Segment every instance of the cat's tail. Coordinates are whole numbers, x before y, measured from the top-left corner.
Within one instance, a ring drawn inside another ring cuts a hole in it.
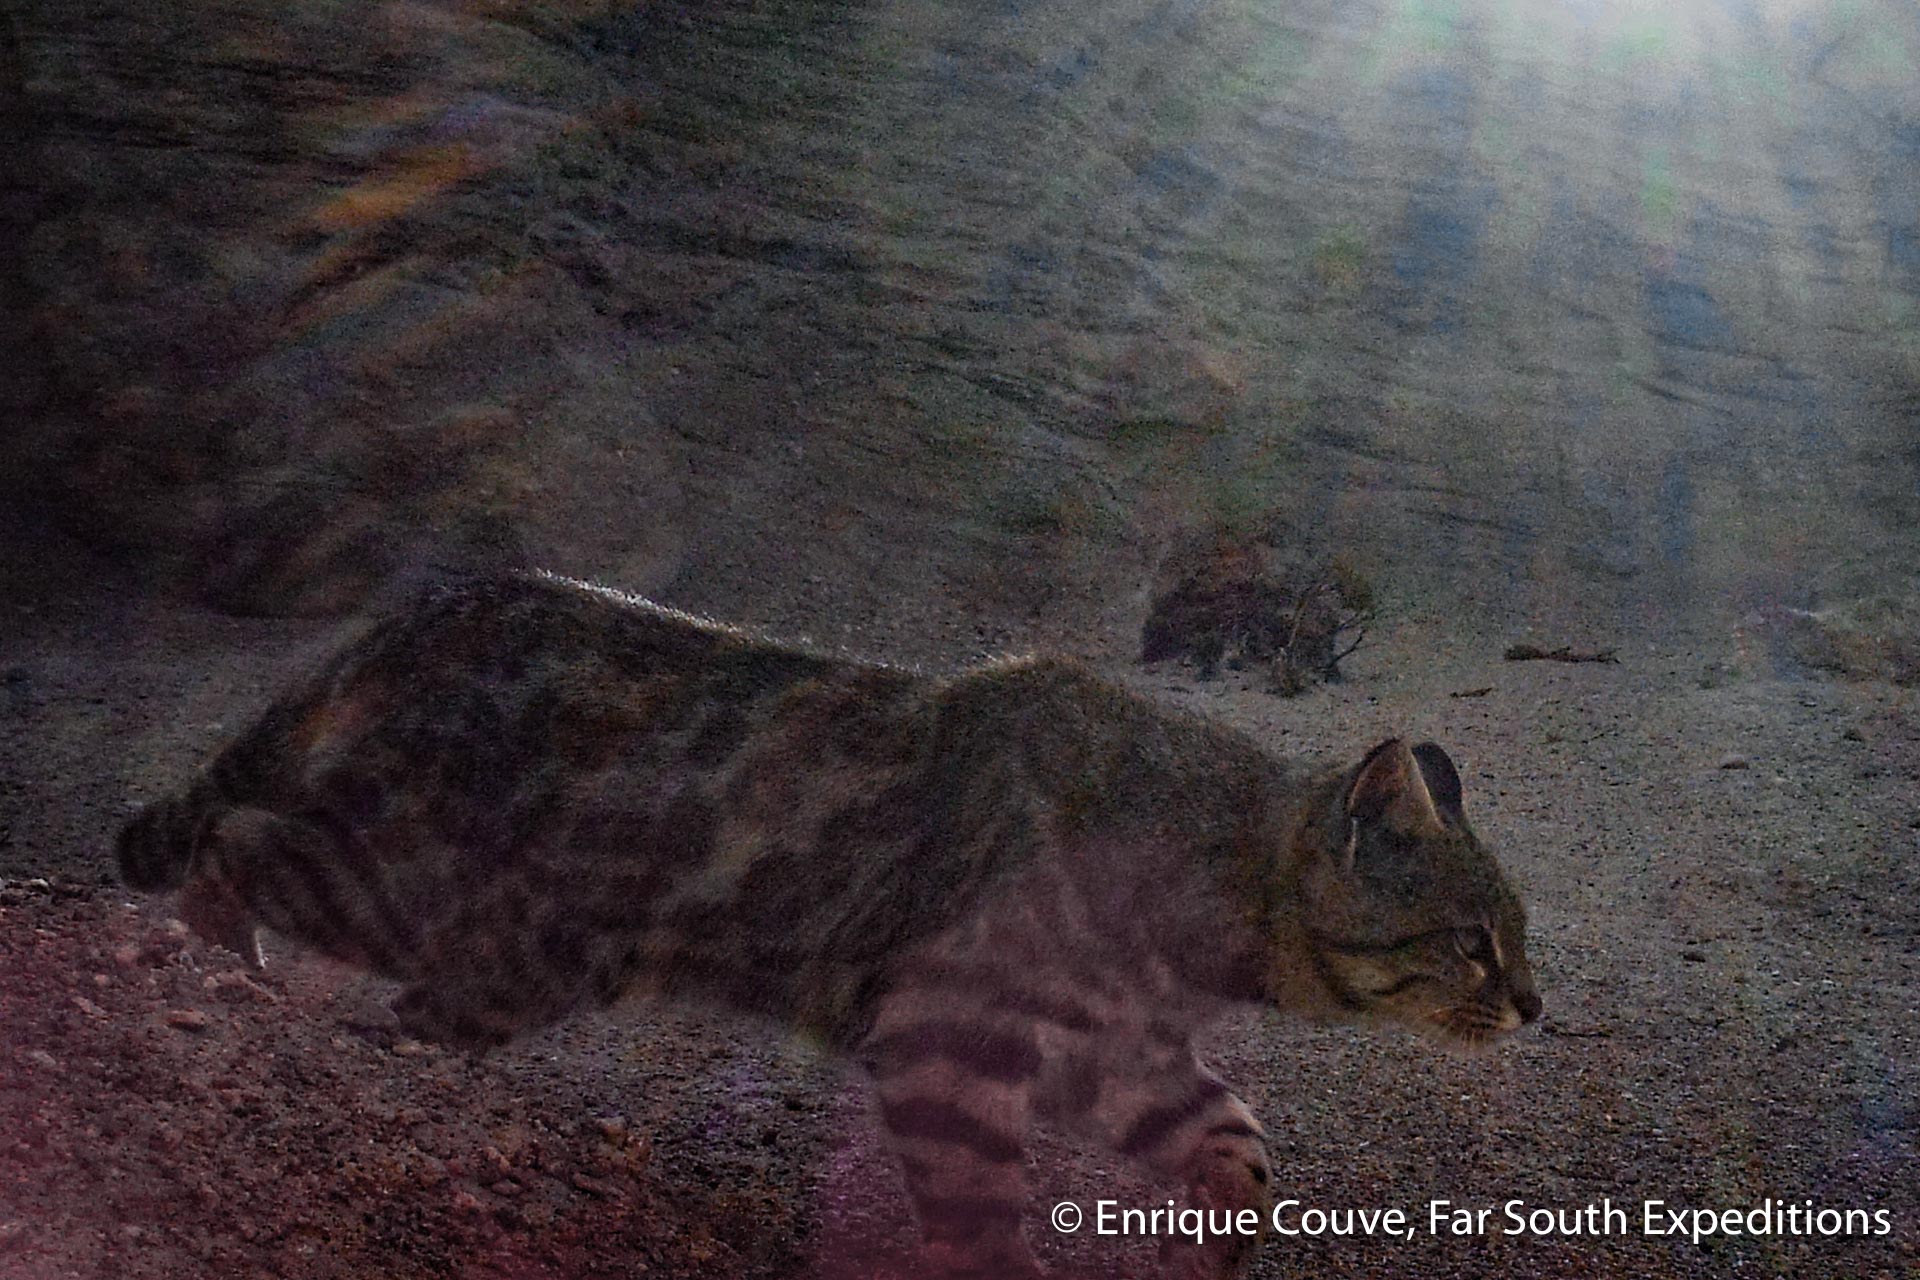
[[[187,880],[196,843],[211,816],[206,806],[193,796],[165,798],[145,806],[119,833],[116,852],[121,879],[130,887],[147,893],[180,888]]]

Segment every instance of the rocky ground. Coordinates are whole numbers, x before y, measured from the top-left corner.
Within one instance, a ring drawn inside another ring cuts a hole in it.
[[[1350,660],[1351,681],[1281,701],[1245,672],[1200,685],[1185,670],[1109,667],[1150,694],[1229,720],[1286,752],[1349,755],[1391,731],[1434,736],[1462,762],[1470,811],[1525,887],[1546,1017],[1508,1046],[1482,1058],[1443,1057],[1397,1033],[1301,1028],[1248,1012],[1215,1035],[1212,1057],[1272,1129],[1281,1194],[1328,1207],[1402,1206],[1423,1226],[1415,1239],[1304,1238],[1270,1243],[1255,1275],[1779,1275],[1897,1277],[1920,1271],[1920,1047],[1917,1043],[1920,735],[1910,692],[1793,678],[1738,634],[1622,651],[1617,665],[1503,661],[1504,638],[1410,617]],[[43,556],[8,568],[0,787],[0,1276],[78,1276],[912,1276],[908,1211],[876,1142],[859,1079],[760,1025],[691,1010],[621,1009],[476,1061],[394,1038],[378,984],[280,945],[258,978],[109,881],[107,842],[128,801],[177,782],[340,628],[311,622],[245,622],[144,595],[98,562]],[[1879,1237],[1651,1238],[1639,1234],[1639,1201],[1743,1209],[1769,1199],[1888,1211],[1893,1233]],[[1431,1238],[1423,1228],[1430,1200],[1570,1209],[1611,1200],[1634,1218],[1629,1236]],[[1035,1215],[1060,1199],[1159,1202],[1107,1156],[1046,1139],[1032,1164]],[[1152,1253],[1142,1242],[1060,1235],[1035,1217],[1039,1252],[1068,1275],[1147,1275]]]

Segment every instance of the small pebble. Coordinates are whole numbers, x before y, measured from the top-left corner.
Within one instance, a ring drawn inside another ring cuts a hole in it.
[[[570,1179],[571,1184],[580,1191],[602,1198],[612,1198],[616,1194],[614,1188],[607,1184],[580,1172],[575,1172]]]
[[[199,1031],[205,1029],[208,1024],[208,1017],[203,1011],[190,1009],[175,1009],[168,1012],[164,1017],[167,1025],[180,1029]]]

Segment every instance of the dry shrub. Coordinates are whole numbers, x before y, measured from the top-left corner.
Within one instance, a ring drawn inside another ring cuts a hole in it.
[[[1877,596],[1815,610],[1783,608],[1767,612],[1763,620],[1788,653],[1803,665],[1854,679],[1878,679],[1908,687],[1920,685],[1920,606],[1903,597]]]
[[[1339,662],[1361,645],[1378,612],[1371,584],[1345,556],[1284,551],[1266,545],[1259,539],[1214,530],[1191,539],[1170,554],[1142,631],[1141,662],[1178,658],[1193,662],[1201,679],[1213,679],[1223,663],[1234,670],[1256,665],[1268,669],[1271,691],[1288,697],[1302,692],[1315,682],[1340,680]]]

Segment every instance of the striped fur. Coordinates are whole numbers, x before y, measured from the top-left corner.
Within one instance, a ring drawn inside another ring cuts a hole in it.
[[[1457,773],[1438,746],[1384,742],[1355,767],[1301,770],[1240,736],[1159,707],[1059,660],[1004,661],[946,680],[795,648],[556,577],[515,577],[441,593],[365,634],[222,753],[184,795],[149,807],[120,836],[120,866],[133,887],[181,890],[181,915],[206,937],[259,961],[259,925],[401,982],[394,1010],[413,1033],[468,1048],[496,1045],[584,1006],[641,994],[694,998],[768,1015],[862,1060],[921,1217],[930,1271],[1000,1278],[1036,1273],[1023,1236],[1025,1130],[1036,1119],[1102,1142],[1214,1208],[1264,1207],[1270,1174],[1257,1120],[1192,1054],[1195,1031],[1233,1003],[1258,1002],[1312,1018],[1391,1018],[1460,1045],[1482,1044],[1537,1015],[1518,900],[1465,821]],[[1249,1242],[1233,1238],[1168,1250],[1168,1275],[1237,1275]]]

